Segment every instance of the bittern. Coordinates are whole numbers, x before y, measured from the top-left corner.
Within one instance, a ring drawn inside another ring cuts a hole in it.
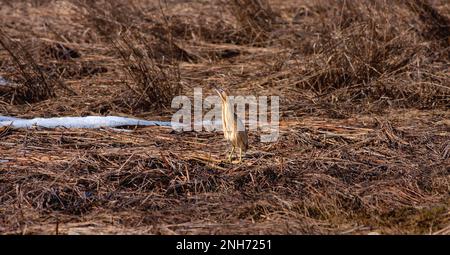
[[[247,131],[243,123],[234,111],[234,105],[230,101],[226,92],[222,89],[214,88],[219,95],[221,99],[222,111],[222,123],[224,135],[225,139],[229,141],[232,146],[231,151],[228,158],[231,163],[232,157],[236,147],[239,148],[239,162],[242,162],[242,155],[246,152],[248,148],[248,144]]]

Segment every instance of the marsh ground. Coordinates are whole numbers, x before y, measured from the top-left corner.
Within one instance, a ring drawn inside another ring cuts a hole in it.
[[[3,1],[0,10],[0,75],[12,83],[0,86],[0,114],[25,118],[38,117],[103,115],[131,116],[153,120],[169,120],[176,109],[169,108],[172,97],[181,94],[191,97],[194,87],[201,87],[206,94],[212,94],[210,84],[222,86],[236,95],[280,95],[280,139],[273,143],[260,143],[259,132],[250,132],[250,148],[244,162],[232,164],[223,161],[227,145],[220,133],[200,132],[177,132],[161,127],[132,128],[130,132],[107,129],[94,130],[37,128],[22,130],[0,127],[0,232],[28,234],[127,233],[150,234],[364,234],[375,231],[381,233],[450,234],[450,146],[449,1],[337,1],[254,1],[87,1]]]

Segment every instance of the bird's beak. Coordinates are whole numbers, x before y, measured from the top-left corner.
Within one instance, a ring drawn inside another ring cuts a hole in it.
[[[214,89],[219,95],[222,100],[225,100],[222,94],[222,90],[215,87],[214,88]]]

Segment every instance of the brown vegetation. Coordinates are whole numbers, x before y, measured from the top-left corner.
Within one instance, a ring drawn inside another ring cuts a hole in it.
[[[205,93],[211,93],[210,84],[216,84],[238,95],[280,95],[281,112],[280,139],[274,143],[260,143],[258,131],[250,133],[248,154],[241,165],[222,162],[227,144],[221,134],[205,132],[177,133],[162,127],[136,128],[127,132],[114,129],[87,130],[47,129],[35,128],[24,131],[0,126],[0,233],[140,233],[163,234],[185,233],[320,234],[342,233],[363,234],[373,231],[388,233],[450,234],[450,47],[449,1],[368,1],[323,0],[317,1],[241,0],[225,1],[129,1],[34,0],[30,1],[4,1],[0,8],[0,74],[9,84],[0,85],[0,115],[23,117],[78,116],[91,115],[127,115],[154,120],[169,120],[176,109],[170,109],[171,98],[181,94],[192,96],[192,87],[202,87]]]

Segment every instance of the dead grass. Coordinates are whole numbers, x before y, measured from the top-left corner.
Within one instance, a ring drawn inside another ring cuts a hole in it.
[[[33,57],[25,47],[21,43],[15,42],[2,31],[0,31],[0,44],[4,50],[8,53],[10,60],[10,64],[15,66],[15,71],[11,78],[16,82],[20,83],[20,85],[13,85],[1,89],[5,90],[4,93],[11,103],[31,103],[49,98],[55,95],[54,90],[55,84],[51,82],[48,76],[36,62]]]
[[[169,109],[172,97],[181,93],[191,96],[193,87],[202,87],[207,95],[211,84],[221,85],[237,95],[281,95],[281,138],[274,144],[259,143],[258,131],[250,134],[250,149],[243,164],[230,164],[222,161],[227,144],[220,134],[204,132],[176,133],[167,128],[151,127],[123,131],[107,129],[95,130],[38,129],[20,130],[0,127],[0,232],[28,234],[126,233],[147,234],[363,234],[373,231],[389,234],[449,234],[450,147],[449,120],[448,16],[449,4],[445,1],[295,1],[139,1],[8,1],[0,11],[0,22],[4,24],[0,40],[0,76],[14,82],[0,88],[0,115],[31,117],[100,115],[131,115],[142,118],[168,120],[176,109]]]
[[[259,43],[267,41],[270,37],[270,33],[273,29],[274,25],[276,22],[277,15],[272,9],[268,1],[264,0],[234,0],[230,2],[230,7],[231,13],[236,19],[239,25],[239,29],[243,32],[241,32],[244,43],[245,42],[256,45]]]
[[[132,83],[130,84],[126,81],[124,81],[127,87],[121,99],[126,99],[117,103],[126,105],[132,109],[142,109],[146,110],[154,108],[162,108],[170,105],[172,98],[181,94],[180,75],[178,66],[175,66],[168,63],[157,63],[152,56],[152,49],[145,48],[149,43],[141,38],[134,39],[134,36],[122,35],[120,39],[111,41],[111,44],[121,56],[123,67],[127,74],[129,79]],[[135,44],[136,42],[140,45]]]

